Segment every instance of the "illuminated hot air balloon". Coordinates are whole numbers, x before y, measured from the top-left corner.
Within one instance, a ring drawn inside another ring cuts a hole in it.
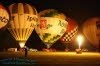
[[[16,40],[19,42],[20,47],[24,47],[25,43],[31,34],[35,26],[37,21],[38,21],[37,16],[38,18],[37,13],[37,12],[35,8],[30,6],[29,4],[23,3],[25,4],[21,3],[15,3],[17,4],[13,4],[9,6],[10,13],[11,15],[11,19],[8,26],[8,29]]]
[[[84,34],[89,41],[97,48],[99,48],[99,44],[100,36],[100,17],[92,17],[94,18],[90,18],[85,21],[82,27],[84,27],[82,29]]]
[[[72,44],[71,44],[74,39],[74,38],[78,31],[78,25],[76,21],[70,18],[67,19],[68,23],[68,27],[65,29],[67,29],[65,33],[60,39],[61,43],[63,43],[66,47],[65,51],[67,51],[72,48]]]
[[[9,20],[9,15],[6,9],[6,8],[1,5],[0,6],[0,29],[7,25],[7,24]]]
[[[38,23],[37,24],[36,31],[40,38],[45,44],[46,46],[47,44],[47,48],[50,48],[54,42],[55,42],[65,33],[66,29],[66,28],[68,24],[66,20],[66,16],[62,13],[57,11],[58,10],[50,9],[46,9],[48,10],[41,11],[39,14],[40,17]]]
[[[65,33],[60,39],[61,42],[67,44],[67,43],[71,43],[74,38],[75,34],[76,35],[78,31],[78,25],[76,21],[70,18],[68,18],[67,22],[68,20],[68,25],[67,29]]]

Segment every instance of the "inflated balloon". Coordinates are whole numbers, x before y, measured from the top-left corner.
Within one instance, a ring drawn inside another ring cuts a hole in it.
[[[66,16],[62,13],[61,13],[56,10],[52,9],[48,9],[43,11],[42,11],[39,13],[40,17],[40,18],[37,24],[36,31],[40,38],[47,46],[47,48],[50,48],[53,43],[55,42],[65,33],[66,29],[66,28],[68,24],[66,20]]]
[[[6,26],[9,20],[9,15],[6,9],[6,8],[1,5],[0,6],[0,29]]]
[[[93,18],[88,19],[84,22],[83,27],[83,32],[87,39],[97,48],[99,48],[99,44],[100,34],[100,17],[95,17]]]
[[[11,12],[11,19],[8,26],[8,29],[16,40],[19,42],[20,46],[20,47],[24,47],[24,45],[27,40],[31,34],[35,26],[37,21],[38,21],[37,16],[38,18],[37,13],[37,12],[35,8],[30,6],[29,4],[23,3],[25,4],[21,3],[17,3],[19,4],[13,4],[9,6],[10,14]]]
[[[76,21],[70,18],[68,18],[67,22],[68,20],[68,25],[67,29],[65,33],[60,39],[62,43],[71,43],[75,35],[77,34],[78,30],[78,25]]]

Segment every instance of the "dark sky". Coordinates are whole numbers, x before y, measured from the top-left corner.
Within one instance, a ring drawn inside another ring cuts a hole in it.
[[[0,0],[5,6],[9,6],[10,4],[15,3],[22,2],[30,4],[36,7],[36,8],[38,12],[45,9],[50,9],[51,8],[56,9],[63,12],[64,13],[68,16],[74,18],[79,21],[82,20],[84,20],[86,18],[96,16],[100,16],[100,11],[99,2],[100,4],[99,0]]]
[[[93,17],[97,17],[99,16],[100,18],[100,4],[99,0],[0,0],[1,3],[7,8],[10,4],[15,3],[16,3],[20,2],[27,3],[36,7],[37,11],[39,12],[45,9],[56,9],[60,11],[61,11],[66,14],[67,17],[70,17],[76,20],[78,20],[76,21],[80,24],[78,25],[82,25],[83,21],[88,18]],[[0,47],[6,47],[4,46],[8,47],[11,43],[12,47],[14,47],[18,46],[15,40],[4,27],[1,31],[0,29],[0,41],[1,41],[3,45],[1,46]],[[39,38],[35,32],[36,31],[34,31],[29,39],[26,44],[26,45],[36,48],[41,48],[41,46],[44,47],[45,47],[45,46]],[[56,47],[63,46],[61,47],[60,48],[63,49],[61,48],[65,46],[63,45],[61,45],[59,41],[57,42],[60,44],[54,46]]]

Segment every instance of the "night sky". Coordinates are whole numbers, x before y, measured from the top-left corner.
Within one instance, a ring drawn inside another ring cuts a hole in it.
[[[81,31],[81,26],[84,21],[89,18],[94,17],[100,17],[100,7],[99,0],[0,0],[0,3],[4,5],[6,8],[13,3],[16,3],[20,2],[27,3],[36,7],[37,11],[39,12],[46,9],[56,9],[64,13],[66,16],[74,19],[78,22],[79,26],[79,32],[83,33]],[[0,30],[0,48],[9,47],[18,47],[18,43],[16,41],[8,31],[6,28],[6,27]],[[30,47],[31,47],[41,50],[41,49],[46,47],[40,39],[36,33],[35,30],[34,30],[32,34],[31,35],[31,36],[26,43],[27,46]],[[65,49],[65,45],[63,44],[58,40],[55,44],[53,44],[52,48],[55,48],[59,50],[63,50]],[[94,48],[89,41],[86,40],[85,45],[86,48],[90,48],[92,49]],[[74,44],[75,43],[72,44],[75,48]]]

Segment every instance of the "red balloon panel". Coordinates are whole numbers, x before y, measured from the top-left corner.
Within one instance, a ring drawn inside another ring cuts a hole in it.
[[[65,33],[60,39],[62,43],[70,43],[76,34],[78,30],[78,25],[76,21],[70,18],[68,20],[68,25],[67,29]]]

